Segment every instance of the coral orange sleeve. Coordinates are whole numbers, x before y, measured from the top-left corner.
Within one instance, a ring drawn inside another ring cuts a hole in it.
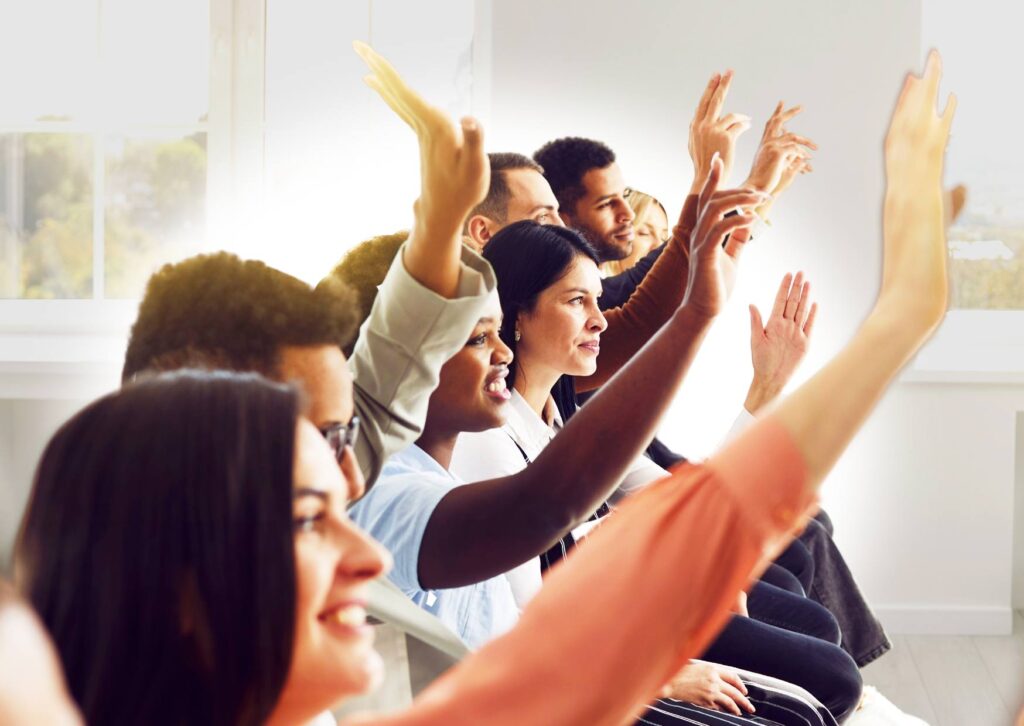
[[[420,695],[411,708],[397,715],[360,720],[375,726],[431,726],[486,723],[490,726],[551,723],[563,726],[615,726],[629,722],[683,663],[701,653],[724,625],[738,592],[746,586],[768,548],[787,538],[811,502],[803,459],[787,430],[768,416],[704,465],[684,464],[667,477],[634,497],[593,532],[573,556],[551,571],[540,594],[529,604],[517,626],[455,667]]]

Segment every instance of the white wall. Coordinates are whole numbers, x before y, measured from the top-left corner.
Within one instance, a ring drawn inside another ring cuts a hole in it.
[[[767,307],[783,271],[802,269],[809,273],[822,307],[813,347],[801,375],[808,375],[846,340],[870,307],[880,276],[880,205],[882,194],[882,139],[904,71],[921,66],[921,2],[810,3],[793,0],[771,3],[686,3],[652,0],[625,9],[617,1],[494,2],[488,64],[491,69],[489,148],[530,152],[557,135],[585,135],[603,140],[616,150],[628,184],[652,192],[677,211],[692,173],[686,152],[687,128],[699,94],[711,72],[733,67],[737,74],[725,109],[753,115],[757,126],[742,139],[733,182],[741,181],[765,119],[778,100],[804,104],[806,112],[790,125],[819,142],[812,176],[800,179],[778,206],[774,226],[755,240],[747,255],[732,309],[716,327],[661,433],[684,453],[700,456],[713,450],[741,402],[749,376],[747,302]],[[994,632],[1009,626],[1013,510],[1014,412],[1024,406],[1022,386],[906,382],[897,384],[826,483],[823,502],[837,523],[839,541],[870,598],[892,629],[906,631]],[[974,83],[974,74],[950,71],[949,77],[961,84]],[[979,34],[993,27],[987,22],[977,25]]]

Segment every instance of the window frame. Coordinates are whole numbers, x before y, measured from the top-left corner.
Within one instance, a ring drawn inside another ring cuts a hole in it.
[[[194,125],[146,126],[146,130],[182,130],[184,134],[201,131],[207,134],[207,240],[222,239],[239,213],[258,204],[262,186],[263,150],[264,83],[263,74],[265,38],[266,0],[210,0],[210,103],[206,122]],[[70,363],[77,361],[110,362],[114,356],[123,354],[123,343],[136,312],[139,300],[103,299],[104,271],[103,214],[93,216],[93,295],[91,299],[50,300],[0,299],[0,362],[20,366],[30,362]],[[0,133],[88,133],[94,136],[94,158],[95,190],[94,208],[103,209],[104,202],[100,195],[106,160],[105,137],[131,129],[106,130],[72,122],[50,121],[0,127]]]

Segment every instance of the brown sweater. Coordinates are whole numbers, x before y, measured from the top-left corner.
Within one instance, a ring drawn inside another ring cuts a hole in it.
[[[634,356],[639,349],[658,331],[680,305],[685,294],[688,277],[688,259],[692,234],[697,220],[697,195],[689,195],[685,201],[677,224],[673,229],[672,237],[655,263],[625,305],[606,311],[607,328],[601,335],[600,352],[595,373],[589,376],[575,378],[576,391],[583,392],[595,390],[605,383]]]

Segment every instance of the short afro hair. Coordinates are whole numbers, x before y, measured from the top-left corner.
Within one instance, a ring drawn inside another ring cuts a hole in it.
[[[544,168],[544,175],[558,200],[561,209],[570,214],[574,213],[576,203],[584,196],[585,192],[582,181],[585,174],[592,169],[603,169],[616,161],[615,153],[607,146],[601,142],[580,137],[565,137],[547,143],[534,153],[533,159]]]
[[[511,194],[507,181],[506,172],[521,169],[529,169],[544,175],[544,170],[542,166],[528,156],[512,152],[488,153],[490,168],[490,180],[487,196],[471,211],[466,220],[476,215],[485,216],[500,224],[505,224],[508,217],[508,204]]]
[[[223,252],[193,257],[179,263],[166,265],[151,277],[130,335],[121,381],[127,382],[141,373],[172,370],[185,366],[258,372],[269,377],[277,377],[281,347],[330,345],[345,348],[354,334],[357,315],[354,295],[340,284],[313,289],[308,284],[258,261],[241,259],[232,254]]]
[[[368,318],[377,294],[379,285],[383,282],[400,249],[409,237],[409,230],[386,235],[381,235],[365,241],[350,250],[325,278],[317,286],[317,290],[333,286],[342,286],[353,293],[356,302],[355,307],[357,335],[359,326]],[[351,355],[355,342],[355,336],[344,349],[345,355]]]

